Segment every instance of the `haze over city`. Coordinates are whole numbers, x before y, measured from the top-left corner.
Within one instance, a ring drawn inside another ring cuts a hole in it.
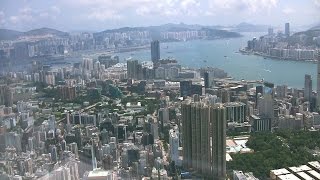
[[[0,180],[162,180],[202,179],[211,180],[320,180],[320,0],[54,0],[0,0]]]
[[[123,0],[119,1],[107,0],[70,0],[66,1],[62,0],[51,1],[35,0],[2,0],[0,10],[0,28],[12,29],[17,30],[24,31],[36,28],[46,27],[55,28],[64,31],[72,31],[85,30],[98,31],[126,26],[136,27],[141,26],[158,25],[168,23],[178,23],[210,25],[234,25],[242,22],[246,22],[254,24],[263,24],[277,26],[281,26],[286,22],[290,22],[296,26],[309,26],[319,23],[320,19],[320,0],[308,0],[304,1],[296,0],[256,0],[252,1],[240,0],[167,0],[163,1],[153,0]]]

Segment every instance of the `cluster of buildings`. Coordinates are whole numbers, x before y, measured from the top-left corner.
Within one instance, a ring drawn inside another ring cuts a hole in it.
[[[305,86],[303,90],[261,81],[236,81],[228,77],[227,73],[218,68],[185,69],[175,60],[160,58],[160,43],[154,40],[151,44],[151,62],[141,62],[129,59],[126,64],[120,63],[118,57],[102,55],[96,59],[86,58],[70,67],[53,69],[38,62],[33,62],[31,71],[0,73],[13,82],[0,86],[0,179],[56,179],[60,180],[97,179],[191,179],[257,179],[250,173],[236,171],[227,175],[226,163],[233,160],[229,154],[240,153],[254,153],[244,145],[248,137],[227,139],[227,132],[243,133],[272,131],[277,128],[290,129],[306,129],[318,130],[320,126],[320,117],[318,113],[320,82],[318,84],[317,93],[313,92],[311,75],[305,75]],[[89,96],[84,102],[80,100]],[[291,171],[287,174],[297,175]],[[312,173],[306,173],[312,177]]]
[[[142,30],[134,29],[130,29],[109,30],[97,33],[89,33],[85,32],[81,33],[65,33],[45,28],[37,30],[42,32],[38,35],[25,33],[14,40],[0,40],[0,59],[11,59],[15,60],[36,59],[47,58],[51,60],[61,59],[67,56],[74,54],[79,51],[98,50],[121,51],[127,51],[131,49],[141,48],[145,48],[149,46],[149,43],[153,38],[152,32],[148,29]],[[170,30],[162,32],[159,35],[160,39],[164,41],[182,41],[205,38],[211,35],[207,31],[203,30]]]
[[[280,33],[276,34],[274,33],[272,28],[268,28],[268,35],[262,36],[259,38],[254,38],[247,43],[246,52],[253,52],[258,55],[269,57],[282,59],[305,60],[313,60],[316,58],[317,48],[313,46],[306,46],[299,44],[292,44],[289,39],[290,33],[289,23],[285,23],[285,34]],[[303,34],[299,36],[301,41],[307,38]],[[314,41],[320,40],[320,37],[315,37]]]
[[[288,167],[279,169],[271,170],[270,172],[270,176],[271,180],[288,180],[286,179],[295,180],[301,180],[301,179],[305,180],[320,179],[320,163],[317,161],[310,161],[312,162],[308,162],[307,165],[302,165],[295,167],[297,166],[292,167]]]

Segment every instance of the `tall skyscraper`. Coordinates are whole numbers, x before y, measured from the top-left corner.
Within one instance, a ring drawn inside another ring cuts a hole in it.
[[[182,135],[183,157],[183,166],[186,168],[191,168],[202,174],[204,178],[212,177],[214,179],[225,179],[226,171],[226,112],[224,107],[220,104],[214,105],[210,105],[203,101],[195,102],[188,99],[181,104],[182,118]]]
[[[289,23],[285,23],[285,36],[288,37],[290,36],[290,24]]]
[[[317,74],[317,110],[319,110],[320,104],[320,52],[319,50],[316,56],[317,61],[318,59]]]
[[[160,44],[158,40],[154,40],[156,41],[152,41],[151,44],[151,60],[154,62],[160,60]]]
[[[221,106],[210,107],[210,119],[212,130],[212,178],[220,180],[224,180],[226,175],[226,113],[225,108]]]
[[[214,72],[211,72],[208,71],[204,72],[204,82],[205,88],[212,88],[214,85]]]
[[[173,129],[172,128],[169,132],[169,136],[170,152],[170,157],[173,162],[174,160],[177,165],[179,158],[179,150],[178,152],[179,145],[179,141],[178,132]]]
[[[304,98],[309,101],[311,100],[312,94],[312,82],[311,75],[306,74],[305,76],[304,91]]]

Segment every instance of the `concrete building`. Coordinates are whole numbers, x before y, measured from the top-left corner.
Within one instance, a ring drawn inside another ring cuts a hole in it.
[[[182,135],[183,157],[183,166],[186,168],[191,168],[202,174],[205,177],[212,177],[215,179],[224,179],[226,174],[226,110],[221,104],[213,105],[209,105],[203,102],[194,102],[187,98],[182,104]]]
[[[160,60],[160,42],[157,40],[153,41],[151,43],[151,60],[154,62]]]
[[[317,110],[319,110],[320,106],[320,52],[319,50],[316,56],[317,61],[318,59],[317,68]]]
[[[289,23],[285,23],[285,36],[288,37],[290,36],[290,24]]]
[[[179,146],[179,141],[178,132],[176,130],[172,129],[169,132],[169,139],[170,151],[170,155],[171,161],[174,161],[177,166],[179,163],[179,150],[178,152]]]
[[[312,96],[312,82],[311,75],[306,74],[305,76],[304,89],[304,98],[308,101],[310,101]]]
[[[246,117],[247,109],[246,104],[245,104],[241,102],[231,102],[224,104],[224,105],[226,109],[226,116],[227,122],[231,122],[244,123],[245,119],[246,121]]]
[[[267,131],[271,131],[271,118],[262,116],[251,115],[250,117],[250,121],[252,124],[252,130],[255,132]]]

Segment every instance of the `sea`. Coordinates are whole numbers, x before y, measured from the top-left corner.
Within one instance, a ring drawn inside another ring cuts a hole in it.
[[[243,37],[238,38],[234,38],[214,40],[197,40],[178,42],[161,43],[160,54],[162,59],[167,58],[175,58],[182,66],[192,68],[209,67],[207,66],[216,67],[225,70],[228,74],[230,76],[237,80],[245,79],[246,80],[259,80],[263,79],[276,85],[287,85],[288,87],[299,88],[304,88],[304,78],[305,74],[309,74],[312,76],[313,88],[315,91],[316,87],[317,63],[312,62],[289,60],[283,60],[267,58],[255,55],[246,55],[239,53],[239,49],[245,47],[248,41],[254,37],[259,37],[265,34],[260,32],[261,33],[242,33]],[[127,58],[136,59],[140,61],[150,61],[151,55],[150,49],[144,49],[135,51],[118,53],[112,55],[118,55],[121,62],[125,63]],[[79,57],[65,58],[63,63],[66,63],[70,65],[76,62],[81,62],[82,56],[77,56]],[[52,64],[53,67],[66,66],[62,64]]]
[[[161,43],[161,48],[160,50],[161,58],[174,58],[183,66],[193,68],[207,67],[208,66],[220,68],[226,71],[228,75],[238,80],[244,79],[247,80],[259,80],[263,79],[276,85],[287,85],[288,87],[299,88],[304,88],[304,80],[305,74],[310,74],[312,77],[314,91],[316,87],[317,64],[313,62],[290,60],[283,60],[266,58],[255,55],[246,55],[239,53],[239,49],[245,47],[248,41],[254,37],[259,37],[267,33],[242,33],[243,37],[226,39],[212,40],[197,40],[181,42]],[[149,61],[151,56],[150,50],[146,49],[133,52],[128,52],[117,54],[123,63],[125,59],[129,57],[143,61]]]

